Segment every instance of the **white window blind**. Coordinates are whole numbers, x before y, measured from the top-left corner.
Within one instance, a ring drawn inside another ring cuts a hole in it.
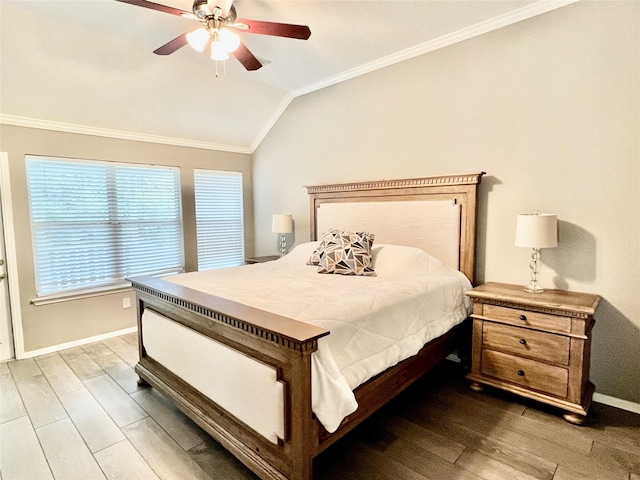
[[[242,265],[244,261],[244,230],[243,207],[242,173],[195,169],[194,174],[194,184],[196,211],[198,263],[198,270],[204,270]]]
[[[37,294],[42,296],[123,284],[127,276],[171,273],[184,271],[181,201],[179,170],[176,168],[27,156],[27,170]]]

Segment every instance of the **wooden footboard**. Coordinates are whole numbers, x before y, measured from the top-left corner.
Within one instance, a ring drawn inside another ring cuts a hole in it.
[[[312,475],[312,460],[315,455],[318,435],[318,424],[313,417],[311,407],[311,354],[317,350],[317,340],[330,332],[320,328],[203,293],[152,277],[130,279],[137,293],[138,309],[140,361],[135,370],[140,377],[166,395],[186,414],[259,476],[266,479],[310,479]],[[239,419],[235,418],[147,354],[142,319],[145,309],[150,309],[157,313],[277,370],[279,380],[285,384],[285,438],[274,445]]]
[[[345,419],[335,433],[329,434],[315,418],[311,409],[311,354],[317,350],[318,339],[330,333],[311,325],[206,294],[153,277],[140,277],[130,279],[137,293],[140,360],[135,370],[141,378],[166,396],[182,411],[262,479],[278,479],[311,480],[314,457],[348,432],[416,380],[459,345],[462,331],[460,326],[431,342],[416,355],[375,377],[355,391],[359,406],[357,411]],[[278,380],[284,384],[284,405],[285,435],[275,443],[271,442],[150,356],[146,352],[143,319],[144,310],[150,310],[275,369],[278,373]]]

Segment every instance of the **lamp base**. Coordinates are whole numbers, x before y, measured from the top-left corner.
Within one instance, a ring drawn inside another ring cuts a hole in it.
[[[544,292],[544,289],[536,282],[530,282],[524,289],[524,291],[531,293],[540,293]]]
[[[285,256],[286,252],[286,237],[284,233],[282,233],[280,239],[280,257],[281,257]]]
[[[528,285],[524,288],[525,291],[531,293],[542,293],[544,290],[539,284],[537,280],[538,276],[539,267],[540,259],[540,251],[538,248],[534,248],[531,255],[530,270],[530,281]]]

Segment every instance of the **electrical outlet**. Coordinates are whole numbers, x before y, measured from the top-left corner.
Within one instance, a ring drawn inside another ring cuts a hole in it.
[[[123,309],[130,308],[131,306],[131,302],[130,297],[123,297],[122,302]]]

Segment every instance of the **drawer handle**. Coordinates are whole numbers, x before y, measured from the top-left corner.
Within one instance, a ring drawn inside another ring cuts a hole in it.
[[[522,370],[518,370],[517,375],[520,376],[524,376],[525,374],[526,373]]]
[[[519,316],[519,319],[523,321],[526,321],[527,319],[526,315],[523,314]]]
[[[520,339],[519,342],[522,345],[526,345],[527,343],[526,339]]]

